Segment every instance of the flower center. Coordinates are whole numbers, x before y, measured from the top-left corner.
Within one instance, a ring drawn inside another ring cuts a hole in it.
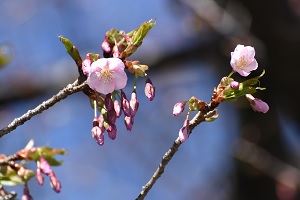
[[[102,69],[100,72],[100,77],[98,77],[104,81],[104,83],[110,83],[114,77],[113,75],[114,71],[110,71],[109,69]]]
[[[248,65],[248,60],[245,56],[241,56],[239,60],[238,59],[238,64],[236,65],[240,68],[243,68]]]

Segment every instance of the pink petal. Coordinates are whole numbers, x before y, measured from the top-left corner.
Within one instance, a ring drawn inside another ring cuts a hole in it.
[[[108,65],[107,59],[105,58],[101,58],[91,64],[90,74],[91,73],[95,72],[99,71],[97,72],[101,71],[102,68]]]
[[[107,58],[107,60],[109,67],[110,70],[115,71],[117,70],[124,71],[125,66],[121,59],[117,58]]]
[[[119,89],[123,89],[126,86],[127,82],[128,79],[126,74],[125,71],[119,71],[121,72],[116,72],[112,75],[114,75],[114,85],[115,83],[114,88],[115,90]]]

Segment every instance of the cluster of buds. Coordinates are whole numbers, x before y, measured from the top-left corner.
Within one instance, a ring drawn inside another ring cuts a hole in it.
[[[39,184],[42,185],[43,185],[44,181],[44,177],[43,174],[49,177],[50,179],[50,185],[53,189],[55,192],[59,193],[61,189],[61,184],[57,177],[56,176],[47,160],[46,160],[42,155],[38,161],[37,160],[36,178]]]
[[[8,156],[1,154],[0,157],[0,166],[1,170],[0,175],[0,191],[0,200],[2,196],[5,200],[5,196],[16,194],[14,193],[9,193],[4,190],[3,185],[10,186],[21,184],[24,185],[22,200],[29,200],[33,199],[30,194],[29,189],[27,183],[31,178],[35,176],[39,184],[43,186],[44,180],[43,174],[47,175],[50,179],[50,184],[55,192],[60,192],[61,188],[61,184],[55,175],[51,167],[61,165],[62,161],[58,161],[53,157],[58,154],[62,155],[66,154],[63,149],[55,149],[47,147],[33,147],[34,143],[33,140],[30,140],[24,149],[20,150],[15,155]],[[37,163],[36,173],[32,170],[25,167],[24,164],[30,161],[33,161]],[[9,199],[14,199],[12,198],[6,198]]]
[[[155,88],[152,83],[146,72],[148,69],[148,65],[143,65],[138,61],[129,61],[124,59],[133,54],[142,43],[143,39],[151,28],[155,25],[155,21],[151,20],[149,22],[145,22],[137,29],[126,34],[125,32],[112,29],[106,33],[104,40],[101,45],[104,57],[102,59],[99,54],[88,53],[82,63],[82,72],[87,78],[87,83],[90,89],[92,89],[88,95],[95,111],[93,121],[92,136],[100,146],[104,144],[104,133],[107,131],[109,138],[113,140],[116,138],[117,129],[116,126],[116,119],[120,117],[122,112],[125,114],[124,121],[127,130],[132,130],[134,122],[134,116],[136,115],[139,105],[137,98],[136,87],[137,89],[136,79],[139,77],[146,77],[145,90],[144,89],[146,97],[151,101],[155,98]],[[130,100],[127,99],[126,95],[122,89],[127,85],[128,76],[124,69],[127,69],[129,73],[133,75],[134,81],[134,88]],[[101,113],[98,117],[97,110]]]
[[[103,58],[98,54],[88,53],[83,61],[81,58],[78,49],[66,38],[59,36],[60,40],[64,45],[67,51],[77,64],[80,76],[79,78],[80,82],[86,81],[89,88],[83,91],[89,98],[93,108],[95,109],[95,115],[93,121],[92,136],[100,146],[104,144],[104,132],[107,131],[110,138],[115,140],[117,130],[115,122],[121,115],[121,109],[125,114],[124,120],[127,130],[131,130],[134,122],[134,117],[138,109],[138,103],[136,90],[137,86],[137,78],[142,77],[146,78],[145,89],[144,89],[146,97],[151,101],[155,98],[155,88],[146,71],[149,66],[141,64],[138,60],[131,61],[125,59],[134,53],[141,45],[145,37],[151,29],[156,24],[155,20],[150,20],[150,21],[142,23],[138,28],[128,33],[114,29],[106,32],[104,40],[101,44],[101,47],[103,51]],[[130,101],[127,99],[125,94],[122,89],[127,85],[128,75],[129,74],[133,75],[134,80],[133,93],[132,91]],[[96,110],[100,110],[100,116],[97,116]],[[126,69],[128,73],[125,72]]]
[[[195,97],[191,97],[188,101],[184,101],[176,103],[173,110],[173,115],[176,116],[183,112],[187,103],[189,106],[189,110],[186,118],[182,127],[179,131],[179,138],[182,143],[188,138],[190,133],[189,124],[189,115],[191,111],[199,111],[203,113],[209,113],[205,119],[206,122],[211,122],[218,118],[218,113],[216,107],[221,103],[225,101],[230,101],[238,99],[240,97],[245,96],[250,103],[251,106],[254,111],[265,113],[268,112],[269,108],[268,104],[260,99],[253,97],[253,93],[257,92],[257,90],[262,90],[266,89],[258,86],[260,78],[264,75],[265,71],[263,71],[261,75],[247,80],[241,83],[234,80],[231,76],[236,72],[245,77],[249,75],[252,71],[258,69],[258,64],[255,58],[255,51],[253,47],[241,45],[237,45],[234,51],[235,52],[231,52],[231,59],[230,63],[233,70],[227,77],[223,77],[218,86],[214,90],[209,104],[205,103],[204,101],[200,100]]]

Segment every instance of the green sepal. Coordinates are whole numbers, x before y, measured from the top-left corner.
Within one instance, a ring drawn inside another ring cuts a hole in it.
[[[29,158],[29,159],[37,161],[39,160],[41,156],[44,157],[51,166],[58,166],[62,165],[63,161],[59,161],[54,158],[55,155],[68,155],[68,153],[63,149],[57,149],[51,148],[44,146],[42,147],[36,147],[36,151],[31,151],[28,156]]]
[[[255,87],[255,85],[259,83],[259,79],[265,74],[265,70],[263,70],[262,74],[256,77],[254,77],[243,82],[239,84],[239,88],[238,89],[234,89],[230,87],[230,84],[226,86],[223,93],[225,101],[232,100],[236,99],[247,94],[252,94],[256,92],[258,90],[265,90],[266,88],[259,87]]]

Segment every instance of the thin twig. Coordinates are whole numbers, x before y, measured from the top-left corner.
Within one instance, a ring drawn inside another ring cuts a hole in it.
[[[23,124],[34,116],[41,113],[51,107],[58,102],[72,94],[78,92],[82,91],[85,87],[86,86],[86,82],[81,83],[83,84],[78,85],[78,81],[76,80],[73,84],[69,84],[55,95],[46,101],[43,102],[35,108],[31,110],[29,110],[19,118],[15,118],[12,122],[2,129],[0,131],[0,138],[14,130],[19,126]]]
[[[155,183],[161,176],[164,172],[165,168],[178,150],[181,144],[182,144],[179,139],[178,137],[174,142],[172,146],[164,155],[158,167],[146,185],[142,187],[142,189],[139,195],[136,199],[137,200],[142,200],[145,198],[147,194]],[[207,118],[213,117],[217,112],[215,108],[215,106],[209,106],[207,112],[205,113],[199,111],[193,118],[190,122],[189,126],[191,133],[193,129]]]

